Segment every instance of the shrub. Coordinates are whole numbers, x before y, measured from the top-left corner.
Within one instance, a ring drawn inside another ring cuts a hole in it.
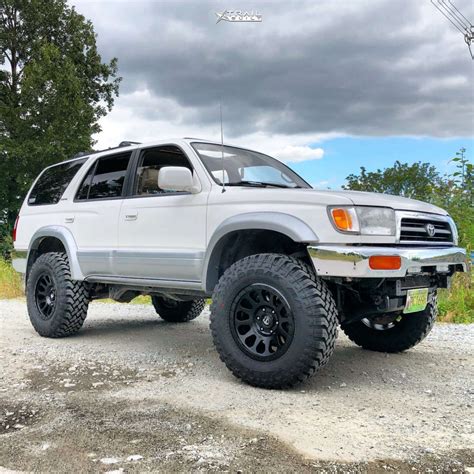
[[[453,283],[450,290],[439,290],[438,304],[439,306],[439,315],[438,320],[442,322],[463,323],[474,323],[474,274],[457,274],[453,279]]]

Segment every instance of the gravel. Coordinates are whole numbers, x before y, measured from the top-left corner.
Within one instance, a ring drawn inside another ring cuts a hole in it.
[[[340,333],[335,353],[327,366],[307,383],[288,391],[267,391],[247,386],[233,377],[221,363],[212,345],[208,327],[208,312],[188,324],[171,324],[161,321],[148,306],[93,303],[83,329],[75,336],[64,339],[43,339],[35,333],[28,320],[24,300],[0,301],[0,470],[138,472],[149,470],[175,471],[180,470],[281,471],[376,472],[380,470],[411,471],[462,471],[474,466],[473,408],[474,404],[474,325],[437,325],[425,341],[407,353],[392,355],[367,352],[353,345]]]

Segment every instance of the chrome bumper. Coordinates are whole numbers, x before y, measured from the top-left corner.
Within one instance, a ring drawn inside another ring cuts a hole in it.
[[[362,278],[384,278],[388,277],[397,278],[404,277],[408,275],[427,272],[432,273],[452,273],[456,271],[466,271],[467,267],[466,258],[466,250],[458,247],[433,248],[373,247],[323,245],[319,246],[309,246],[308,250],[317,274],[323,276]],[[395,256],[401,256],[401,267],[397,270],[374,270],[369,267],[369,258],[376,255]]]

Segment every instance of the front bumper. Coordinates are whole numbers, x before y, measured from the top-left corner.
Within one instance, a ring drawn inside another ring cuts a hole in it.
[[[308,247],[309,254],[312,260],[316,273],[321,276],[326,276],[360,278],[402,278],[408,275],[424,273],[436,273],[451,274],[457,271],[466,271],[467,266],[466,259],[466,250],[458,247],[415,248],[395,247],[317,245]],[[374,256],[401,256],[401,267],[397,270],[374,270],[369,267],[369,257]]]

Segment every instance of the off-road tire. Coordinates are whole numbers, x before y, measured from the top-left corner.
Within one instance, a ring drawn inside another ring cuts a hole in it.
[[[271,389],[289,388],[304,381],[326,364],[334,350],[337,334],[338,323],[336,306],[332,295],[324,282],[308,272],[310,268],[293,258],[278,254],[258,254],[239,260],[225,271],[214,290],[211,308],[211,320],[210,325],[215,346],[221,359],[236,377],[253,386]],[[294,334],[287,351],[274,360],[257,360],[249,355],[240,347],[232,333],[232,308],[237,295],[251,285],[270,285],[285,297],[291,311],[294,322]]]
[[[184,301],[180,302],[176,301],[171,304],[171,300],[166,299],[158,296],[152,296],[152,303],[158,315],[165,321],[175,323],[188,322],[198,317],[204,309],[205,305],[205,300],[201,298],[188,301]]]
[[[72,280],[67,255],[64,253],[52,252],[41,255],[34,263],[29,273],[26,286],[27,304],[29,317],[32,324],[37,333],[44,337],[56,338],[69,336],[76,333],[82,326],[87,315],[89,300],[87,285],[83,282]],[[51,279],[55,294],[55,306],[47,320],[38,308],[36,295],[37,285],[41,277],[46,275]]]
[[[430,332],[435,322],[438,313],[436,293],[430,292],[428,303],[424,311],[401,315],[401,320],[396,323],[394,327],[383,330],[379,330],[369,327],[361,321],[346,325],[342,325],[342,329],[352,342],[367,350],[390,353],[397,353],[405,351],[413,347],[422,341]]]

